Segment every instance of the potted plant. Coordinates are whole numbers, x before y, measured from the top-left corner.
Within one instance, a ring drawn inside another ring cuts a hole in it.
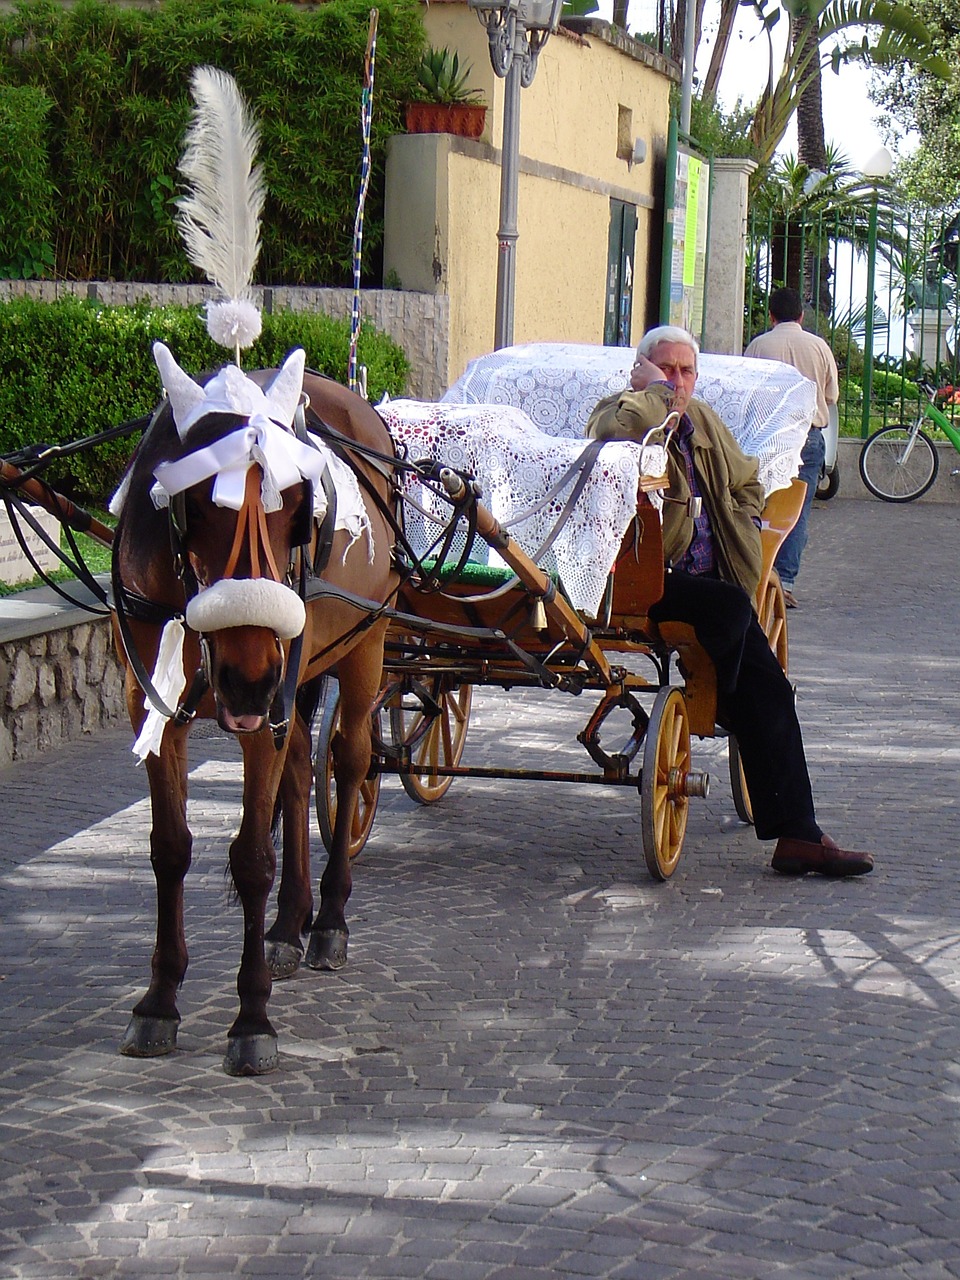
[[[419,98],[406,106],[406,126],[409,133],[449,133],[472,138],[480,138],[484,126],[486,105],[479,100],[479,91],[466,87],[473,67],[469,63],[461,67],[457,53],[447,48],[429,47],[423,56],[418,74]]]

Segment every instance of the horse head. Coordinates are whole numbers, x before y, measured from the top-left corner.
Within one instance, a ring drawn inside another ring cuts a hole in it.
[[[297,350],[264,387],[235,366],[226,366],[202,387],[182,371],[168,350],[158,343],[154,349],[179,439],[170,456],[153,466],[153,504],[168,509],[175,564],[184,586],[186,625],[199,635],[206,674],[217,703],[217,719],[223,729],[235,733],[255,732],[263,726],[283,681],[290,643],[303,632],[306,617],[303,599],[290,584],[297,548],[311,539],[314,488],[324,470],[324,456],[292,432],[292,424],[301,402],[305,356]]]

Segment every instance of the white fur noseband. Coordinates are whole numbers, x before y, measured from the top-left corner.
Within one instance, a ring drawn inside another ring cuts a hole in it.
[[[294,591],[281,583],[262,579],[224,579],[203,590],[188,603],[185,615],[187,626],[200,634],[234,627],[255,626],[270,628],[280,639],[293,639],[303,630],[306,618],[304,603]]]

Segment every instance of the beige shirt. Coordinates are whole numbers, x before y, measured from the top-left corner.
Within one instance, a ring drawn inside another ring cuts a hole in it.
[[[825,340],[806,330],[797,321],[780,321],[769,331],[754,338],[743,353],[747,356],[778,360],[791,365],[817,385],[817,410],[812,426],[823,427],[829,423],[828,406],[838,402],[839,392],[837,365],[831,349]]]

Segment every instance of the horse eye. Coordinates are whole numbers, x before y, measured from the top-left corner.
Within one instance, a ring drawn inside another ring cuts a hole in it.
[[[188,522],[194,522],[202,519],[205,508],[195,496],[188,494],[185,499],[184,508],[185,514]]]

